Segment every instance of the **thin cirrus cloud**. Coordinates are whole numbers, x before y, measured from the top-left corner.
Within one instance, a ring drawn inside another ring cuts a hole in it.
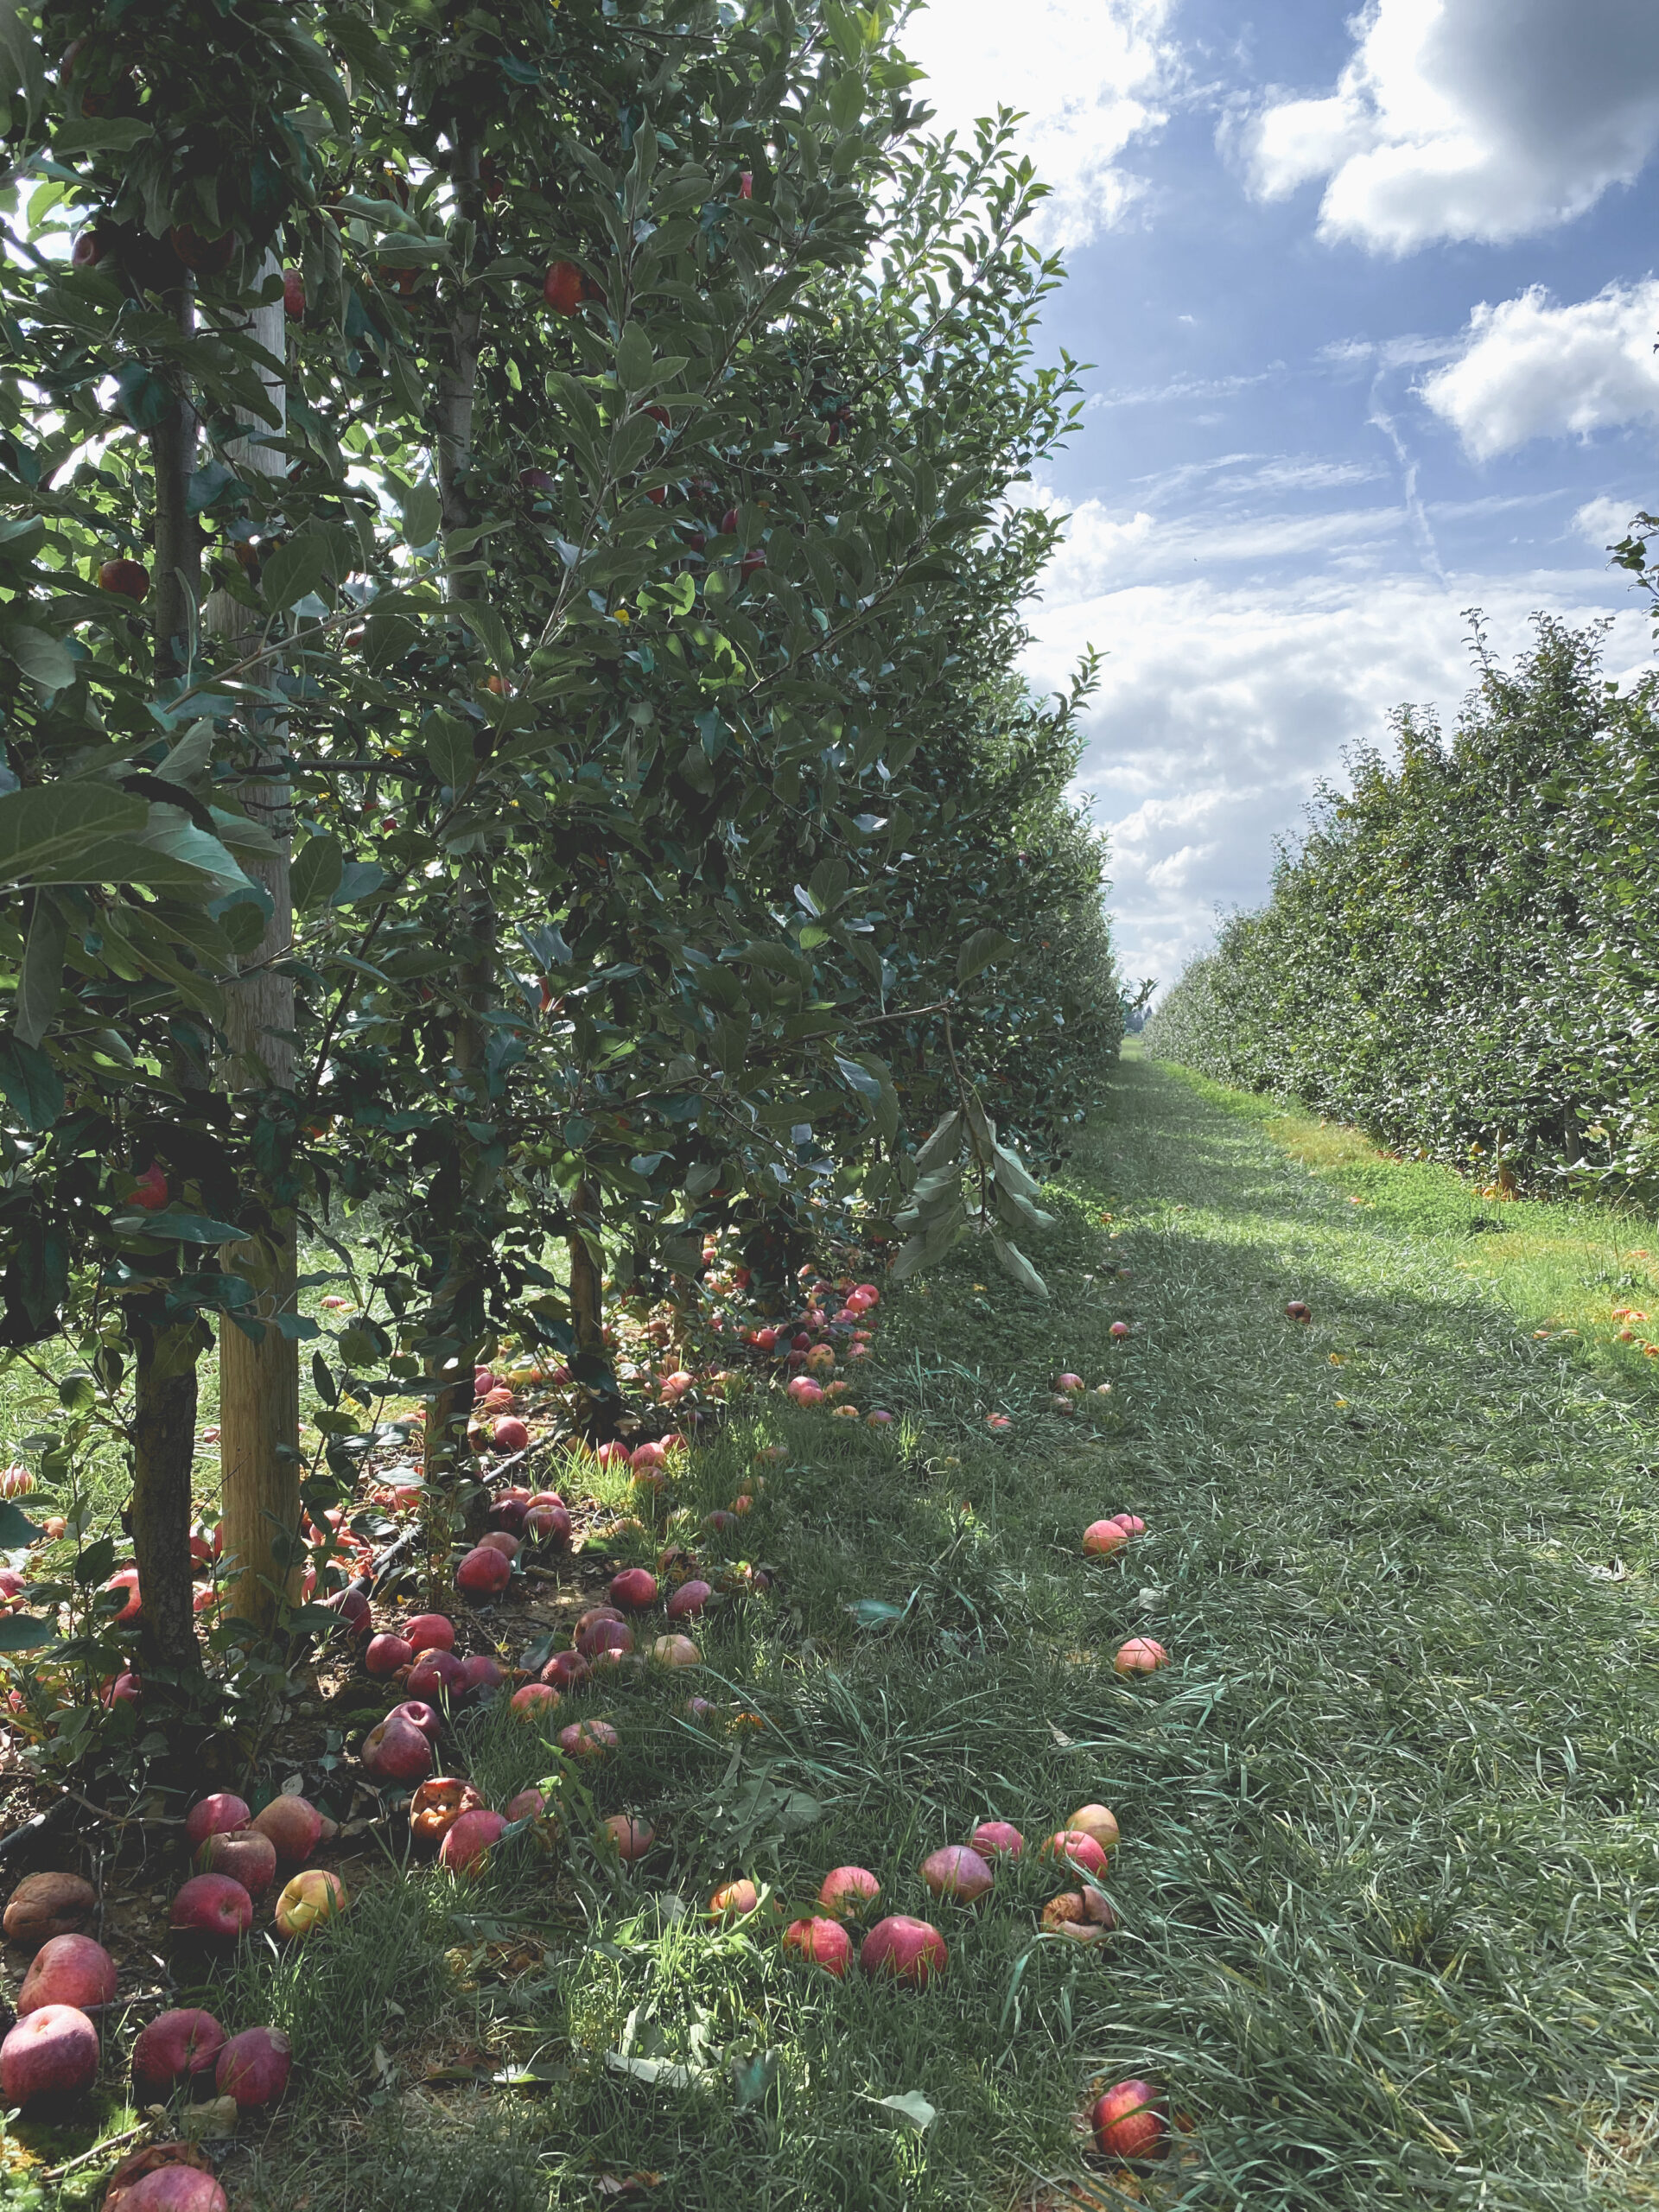
[[[1175,0],[1033,0],[1013,9],[1003,0],[935,0],[910,17],[902,36],[906,50],[928,77],[918,91],[937,111],[936,129],[969,133],[976,121],[1005,106],[1024,111],[1018,141],[1051,189],[1037,228],[1045,246],[1076,248],[1122,221],[1144,188],[1119,159],[1135,139],[1154,133],[1166,118],[1169,93],[1180,72],[1176,48],[1166,33]]]
[[[1253,186],[1265,198],[1284,197],[1307,182],[1324,180],[1319,231],[1376,251],[1402,255],[1437,240],[1511,242],[1580,217],[1611,188],[1632,182],[1659,143],[1659,14],[1647,0],[1372,0],[1355,22],[1356,50],[1333,91],[1319,98],[1276,98],[1258,113],[1243,136]]]
[[[1659,365],[1654,352],[1654,330],[1659,324],[1659,281],[1650,276],[1637,283],[1609,285],[1591,299],[1562,306],[1536,287],[1496,306],[1483,304],[1473,311],[1459,355],[1424,380],[1420,393],[1430,409],[1457,431],[1469,454],[1485,461],[1541,437],[1582,437],[1634,423],[1659,423]]]

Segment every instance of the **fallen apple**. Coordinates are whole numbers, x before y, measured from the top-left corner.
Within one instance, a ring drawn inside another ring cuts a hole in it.
[[[607,1652],[629,1653],[634,1649],[633,1631],[626,1623],[612,1612],[595,1618],[584,1617],[586,1622],[578,1622],[575,1633],[577,1651],[591,1662]]]
[[[1299,1323],[1310,1323],[1313,1318],[1311,1308],[1307,1303],[1300,1300],[1293,1300],[1287,1303],[1285,1309],[1287,1317]]]
[[[741,1878],[718,1886],[709,1899],[709,1912],[712,1917],[723,1922],[729,1922],[746,1917],[758,1910],[761,1903],[760,1893],[755,1883],[747,1878]]]
[[[670,1619],[694,1618],[702,1612],[714,1594],[711,1586],[708,1582],[694,1577],[680,1584],[668,1599],[665,1610]]]
[[[459,1777],[430,1777],[420,1784],[410,1799],[410,1815],[412,1839],[420,1846],[435,1848],[451,1825],[464,1813],[484,1808],[484,1798],[473,1784]]]
[[[612,1578],[609,1586],[610,1596],[615,1605],[634,1611],[645,1610],[656,1603],[658,1593],[657,1579],[646,1569],[640,1567],[623,1569]]]
[[[457,1874],[469,1874],[480,1871],[486,1863],[491,1849],[508,1823],[503,1815],[486,1807],[465,1811],[449,1827],[439,1848],[439,1862]]]
[[[462,1662],[462,1678],[460,1693],[462,1697],[481,1700],[489,1698],[505,1686],[506,1677],[499,1662],[493,1655],[481,1654],[470,1656]]]
[[[1115,1669],[1120,1675],[1150,1674],[1168,1664],[1169,1656],[1162,1644],[1149,1637],[1138,1637],[1128,1640],[1118,1649],[1114,1659]]]
[[[417,1783],[430,1775],[434,1763],[432,1746],[424,1732],[395,1713],[370,1732],[364,1743],[361,1756],[365,1770],[378,1781],[397,1783]]]
[[[285,1794],[272,1800],[254,1819],[253,1825],[272,1842],[280,1860],[296,1866],[308,1859],[322,1837],[323,1817],[308,1800],[297,1794]]]
[[[389,1677],[413,1663],[416,1655],[412,1645],[404,1638],[395,1634],[383,1633],[372,1637],[365,1654],[365,1666],[370,1675],[378,1678]]]
[[[570,1724],[560,1731],[557,1740],[560,1748],[569,1757],[582,1761],[599,1761],[609,1756],[618,1746],[620,1738],[614,1727],[605,1720],[594,1719]]]
[[[1046,1840],[1040,1849],[1040,1855],[1046,1859],[1056,1859],[1082,1868],[1091,1876],[1103,1877],[1108,1870],[1107,1853],[1091,1834],[1067,1828],[1056,1832]]]
[[[817,1902],[838,1918],[861,1918],[880,1896],[882,1886],[875,1876],[864,1868],[851,1865],[836,1867],[823,1879]]]
[[[641,1859],[649,1853],[655,1840],[654,1832],[649,1823],[636,1816],[620,1814],[610,1816],[600,1823],[595,1840],[602,1852],[613,1852],[623,1863],[631,1864]]]
[[[226,2031],[211,2013],[199,2009],[185,2008],[165,2012],[144,2026],[134,2042],[131,2061],[132,2082],[136,2095],[143,2102],[164,2101],[181,2082],[193,2082],[213,2069],[226,2039]]]
[[[505,1415],[494,1421],[493,1430],[493,1442],[496,1451],[508,1453],[519,1452],[527,1449],[530,1440],[530,1433],[524,1421],[514,1415]]]
[[[240,2110],[260,2109],[279,2100],[287,2086],[292,2069],[292,2047],[285,2033],[272,2028],[255,2026],[229,2039],[219,2054],[215,2070],[215,2084],[221,2094],[233,2097]]]
[[[85,1935],[67,1934],[50,1939],[38,1952],[25,1977],[15,2008],[19,2019],[47,2005],[69,2006],[87,2012],[113,2001],[118,1978],[114,1961],[104,1947]]]
[[[234,1941],[251,1929],[253,1916],[252,1899],[242,1885],[226,1875],[204,1872],[185,1881],[173,1900],[168,1918],[174,1930],[219,1941]]]
[[[1098,1941],[1111,1932],[1116,1925],[1116,1914],[1103,1893],[1094,1888],[1065,1892],[1051,1900],[1044,1908],[1041,1923],[1046,1931],[1064,1935],[1071,1940],[1089,1942]]]
[[[1090,1803],[1078,1808],[1070,1817],[1066,1824],[1067,1831],[1090,1834],[1108,1854],[1117,1847],[1120,1839],[1119,1825],[1114,1814],[1103,1805]]]
[[[1018,1829],[1007,1822],[995,1820],[980,1823],[969,1838],[969,1845],[984,1857],[1005,1855],[1019,1858],[1024,1850],[1024,1837]]]
[[[455,1627],[448,1617],[435,1613],[427,1613],[412,1617],[405,1624],[404,1635],[415,1654],[430,1649],[452,1651],[455,1642]]]
[[[278,1932],[287,1939],[304,1937],[315,1926],[346,1910],[350,1898],[340,1878],[327,1868],[305,1868],[293,1877],[280,1892],[274,1911],[274,1922]]]
[[[539,1681],[524,1685],[514,1692],[509,1702],[509,1709],[518,1718],[534,1722],[542,1721],[558,1707],[562,1701],[560,1692],[550,1685]]]
[[[1140,2078],[1119,2082],[1096,2101],[1089,2116],[1097,2148],[1103,2155],[1135,2162],[1161,2156],[1167,2142],[1168,2128],[1162,2094],[1155,2085]]]
[[[817,1965],[837,1978],[844,1977],[851,1960],[852,1944],[847,1930],[837,1919],[812,1916],[792,1922],[785,1930],[782,1941],[785,1948],[804,1961]]]
[[[1129,1541],[1129,1534],[1116,1518],[1099,1520],[1090,1524],[1083,1534],[1082,1548],[1085,1554],[1108,1556],[1122,1548]]]
[[[106,2212],[227,2212],[228,2200],[222,2186],[210,2171],[176,2159],[152,2168],[118,2190],[113,2175],[105,2202]]]
[[[968,1846],[946,1846],[929,1854],[922,1863],[919,1872],[924,1883],[935,1896],[947,1897],[964,1904],[972,1904],[991,1889],[994,1878],[991,1868],[977,1851]]]
[[[588,1662],[579,1651],[569,1649],[555,1654],[542,1669],[539,1680],[563,1692],[575,1688],[589,1677],[592,1669]]]
[[[37,1946],[59,1936],[83,1931],[97,1909],[97,1894],[92,1885],[78,1875],[59,1872],[42,1872],[25,1876],[13,1891],[4,1910],[3,1929],[7,1940],[24,1947]]]
[[[499,1595],[512,1580],[512,1562],[499,1551],[481,1545],[467,1553],[454,1570],[455,1588],[468,1597],[477,1598]]]
[[[186,1818],[186,1839],[192,1851],[197,1850],[210,1834],[248,1826],[251,1817],[249,1806],[240,1796],[229,1793],[216,1793],[200,1800],[189,1809]]]
[[[480,1548],[497,1550],[511,1563],[518,1555],[522,1547],[520,1539],[505,1530],[493,1529],[480,1539]]]
[[[251,1825],[244,1828],[219,1831],[208,1837],[195,1857],[199,1871],[225,1874],[239,1882],[252,1898],[261,1897],[270,1886],[276,1877],[278,1854],[274,1841],[258,1827]]]
[[[18,2020],[0,2044],[0,2091],[9,2107],[25,2108],[48,2100],[68,2099],[87,2089],[97,2077],[100,2056],[98,2031],[85,2012],[71,2005],[48,2005]]]
[[[429,1704],[441,1696],[459,1699],[465,1677],[464,1662],[452,1652],[429,1649],[420,1653],[411,1667],[406,1686],[411,1698]]]
[[[676,1634],[658,1637],[652,1643],[649,1656],[655,1665],[673,1669],[699,1666],[702,1662],[702,1654],[696,1643],[687,1636]]]
[[[428,1702],[416,1699],[408,1699],[393,1707],[387,1717],[406,1722],[423,1734],[429,1744],[435,1748],[441,1734],[440,1718],[435,1709]]]
[[[931,1976],[944,1971],[949,1956],[940,1931],[926,1923],[905,1915],[893,1915],[879,1921],[865,1937],[860,1951],[860,1965],[867,1976],[889,1978],[908,1986],[923,1986]]]

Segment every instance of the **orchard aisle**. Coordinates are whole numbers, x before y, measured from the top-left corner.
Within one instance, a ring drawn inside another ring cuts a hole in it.
[[[1313,1179],[1262,1131],[1262,1108],[1130,1058],[1117,1082],[1118,1119],[1076,1163],[1115,1187],[1119,1249],[1133,1256],[1135,1333],[1119,1363],[1116,1481],[1152,1523],[1135,1576],[1173,1667],[1135,1697],[1145,1717],[1111,1765],[1125,1846],[1114,1888],[1129,1924],[1112,1967],[1114,2028],[1200,2117],[1206,2202],[1556,2206],[1650,2199],[1655,2059],[1655,1635],[1645,1563],[1651,1554],[1655,1393],[1599,1377],[1531,1333],[1468,1275],[1473,1198],[1451,1219],[1440,1171],[1382,1164]],[[1285,1318],[1290,1300],[1308,1301],[1311,1323]]]
[[[1647,1590],[1654,1367],[1599,1375],[1470,1277],[1473,1198],[1439,1171],[1382,1163],[1350,1142],[1315,1175],[1273,1142],[1267,1109],[1130,1058],[1051,1199],[1058,1222],[1036,1250],[1053,1298],[1027,1298],[970,1241],[917,1287],[883,1299],[872,1357],[847,1368],[860,1411],[892,1410],[887,1427],[791,1403],[758,1366],[728,1422],[676,1461],[666,1502],[722,1597],[697,1618],[700,1675],[616,1669],[574,1688],[556,1719],[604,1719],[614,1751],[559,1778],[564,1853],[510,1850],[474,1884],[356,1845],[351,1909],[295,1951],[249,1954],[225,2016],[278,2024],[294,2042],[296,2085],[273,2127],[229,2154],[236,2212],[543,2212],[613,2202],[687,2212],[1045,2212],[1135,2201],[1265,2211],[1462,2205],[1532,2212],[1645,2200],[1644,2146],[1656,2133],[1653,1644]],[[779,1937],[849,1865],[880,1883],[880,1910],[934,1923],[949,1957],[922,1988],[808,1963]],[[456,1715],[442,1757],[496,1807],[549,1773],[549,1745],[500,1700]],[[1082,1943],[1044,1917],[1077,1878],[1042,1848],[1080,1808],[1104,1804],[1122,1827],[1107,1883],[1116,1931]],[[1160,2084],[1173,2125],[1171,2154],[1132,2173],[1088,2139],[1091,2100],[1126,2079]],[[972,1904],[929,1894],[922,1863],[989,1821],[1012,1824],[1027,1843]],[[626,1523],[546,1586],[563,1620],[617,1566],[661,1560],[659,1532]],[[593,1843],[597,1822],[641,1815],[653,1837],[635,1865]],[[1127,1509],[1147,1530],[1112,1557],[1085,1556],[1083,1530]],[[1142,1637],[1166,1645],[1171,1663],[1147,1678],[1119,1675],[1113,1655]],[[711,1912],[717,1890],[756,1882],[754,1910]]]

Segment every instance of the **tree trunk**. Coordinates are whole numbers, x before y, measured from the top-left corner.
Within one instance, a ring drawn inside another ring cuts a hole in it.
[[[196,1324],[156,1328],[147,1321],[133,1324],[130,1332],[135,1354],[134,1483],[131,1525],[143,1606],[142,1664],[187,1675],[200,1673],[201,1658],[195,1632],[191,1554],[192,1473],[197,1404],[197,1363],[201,1341]]]
[[[179,1673],[199,1674],[201,1662],[194,1624],[190,1535],[197,1382],[202,1334],[196,1324],[159,1325],[148,1318],[130,1317],[128,1326],[135,1356],[131,1522],[143,1610],[142,1646],[146,1662]],[[196,417],[188,397],[180,395],[149,435],[154,476],[154,544],[155,672],[158,683],[178,679],[189,666],[200,581],[200,536],[188,508],[188,480],[195,461]],[[171,302],[181,329],[190,330],[194,318],[188,287]]]
[[[276,1208],[268,1236],[221,1247],[221,1265],[254,1282],[259,1297],[249,1314],[264,1325],[258,1343],[226,1319],[219,1331],[223,1553],[235,1562],[228,1612],[269,1636],[282,1603],[297,1597],[300,1489],[298,1344],[283,1333],[274,1317],[296,1309],[297,1236],[292,1209]],[[278,842],[276,854],[245,857],[244,868],[268,893],[273,908],[259,942],[240,962],[243,976],[226,994],[227,1084],[254,1115],[261,1092],[294,1093],[296,998],[293,980],[273,969],[292,950],[293,919],[288,846],[292,835],[292,788],[279,772],[262,773],[287,753],[286,726],[262,716],[251,733],[251,772],[233,787],[236,797]],[[242,650],[252,648],[259,625],[228,594],[215,593],[204,608],[204,626]],[[283,455],[251,437],[228,447],[238,469],[278,480],[287,472]],[[253,312],[251,334],[265,352],[283,361],[288,340],[281,299]],[[259,378],[280,423],[286,417],[286,385],[266,369]],[[267,259],[263,276],[278,273],[275,258]]]
[[[465,1438],[474,1404],[474,1356],[482,1346],[482,1271],[478,1237],[468,1218],[480,1194],[474,1190],[468,1155],[476,1148],[456,1117],[454,1155],[445,1178],[454,1195],[446,1276],[435,1295],[444,1306],[435,1331],[460,1340],[458,1371],[429,1399],[423,1455],[424,1519],[431,1575],[435,1581],[443,1572],[455,1520],[453,1492],[463,1465],[470,1463]],[[448,340],[439,370],[435,449],[443,533],[448,541],[474,520],[467,480],[472,460],[481,312],[476,292],[458,280],[449,306]],[[452,1033],[452,1056],[464,1084],[482,1074],[488,1035],[482,1019],[494,991],[495,922],[489,861],[472,859],[464,865],[458,902],[460,931],[477,947],[459,978],[462,1000]],[[481,213],[479,144],[469,124],[458,126],[451,168],[459,221],[476,226]],[[452,602],[462,602],[482,595],[478,576],[449,574],[445,588]],[[473,558],[469,549],[451,553],[451,563]],[[484,1118],[483,1101],[473,1103],[471,1119]],[[429,1382],[444,1370],[429,1370]]]

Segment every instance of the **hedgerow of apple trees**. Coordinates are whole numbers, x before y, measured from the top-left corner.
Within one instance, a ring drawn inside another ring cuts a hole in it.
[[[1510,1190],[1523,1185],[1649,1192],[1659,1169],[1659,945],[1654,925],[1659,841],[1659,688],[1649,676],[1623,690],[1603,677],[1602,630],[1541,619],[1533,651],[1506,670],[1481,645],[1482,676],[1448,744],[1430,716],[1406,709],[1396,718],[1397,766],[1367,750],[1352,762],[1351,789],[1322,794],[1300,847],[1281,857],[1268,906],[1225,924],[1216,952],[1192,965],[1146,1030],[1148,1048],[1223,1080],[1293,1097]]]
[[[80,0],[0,17],[10,186],[0,469],[5,771],[0,956],[16,988],[0,1052],[7,1171],[0,1203],[0,1341],[64,1380],[64,1420],[40,1460],[70,1519],[67,1663],[107,1666],[115,1545],[77,1506],[86,1454],[111,1434],[130,1449],[146,1691],[189,1702],[200,1665],[188,1555],[198,1363],[219,1338],[224,1544],[238,1571],[214,1646],[248,1656],[238,1696],[282,1657],[268,1632],[321,1624],[297,1599],[302,1521],[350,1493],[364,1407],[387,1387],[427,1400],[427,1548],[442,1570],[462,1485],[474,1353],[505,1330],[564,1357],[591,1426],[615,1417],[600,1289],[692,1296],[704,1236],[731,1236],[775,1274],[849,1204],[891,1213],[914,1179],[914,1135],[982,1082],[1027,1140],[1052,1151],[1089,1058],[1116,1048],[1118,1000],[1098,912],[1099,856],[1065,806],[1077,697],[1039,707],[1005,681],[1054,525],[1007,496],[1071,423],[1074,378],[1033,360],[1033,318],[1059,272],[1020,236],[1040,187],[989,125],[967,147],[927,142],[884,10],[771,5],[229,6]],[[332,1339],[298,1312],[300,1237],[331,1245],[364,1310]],[[300,1454],[301,1346],[329,1414],[325,1453]],[[1048,1051],[1053,1098],[1030,1078],[1032,1041]],[[351,1223],[372,1201],[372,1255]]]

